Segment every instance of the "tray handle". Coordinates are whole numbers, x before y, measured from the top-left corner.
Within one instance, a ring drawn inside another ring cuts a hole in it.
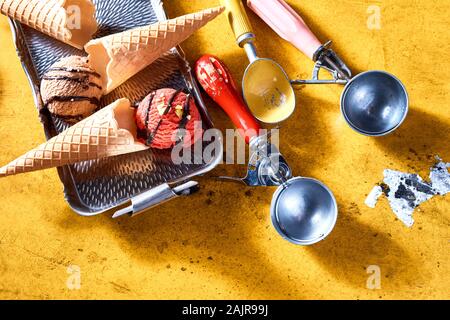
[[[161,185],[141,194],[131,198],[131,205],[124,208],[116,211],[112,217],[117,218],[121,216],[126,215],[133,217],[142,213],[163,203],[180,196],[187,196],[197,191],[198,189],[198,182],[194,181],[190,181],[181,185],[171,188],[167,183]]]

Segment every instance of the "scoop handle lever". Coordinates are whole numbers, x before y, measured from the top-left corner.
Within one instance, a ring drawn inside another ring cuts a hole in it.
[[[227,67],[217,57],[210,55],[204,55],[196,62],[195,69],[196,76],[198,81],[208,95],[225,111],[244,138],[247,143],[253,138],[259,135],[261,127],[258,122],[248,109],[237,89],[234,81]]]
[[[322,44],[306,24],[304,20],[283,0],[247,0],[248,7],[253,11],[263,20],[280,36],[291,43],[308,57],[312,60],[314,60],[314,54],[321,48]]]

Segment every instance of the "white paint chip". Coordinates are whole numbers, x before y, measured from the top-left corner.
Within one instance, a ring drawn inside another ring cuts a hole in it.
[[[435,165],[431,170],[430,175],[430,180],[433,187],[439,195],[444,195],[448,193],[450,193],[450,175],[448,169],[449,167],[450,169],[450,163],[444,163],[440,160],[442,159],[437,158],[440,162]]]
[[[450,163],[445,163],[438,157],[436,157],[438,163],[430,169],[430,182],[424,181],[419,175],[415,174],[405,173],[388,169],[384,170],[384,180],[381,186],[375,186],[364,203],[371,208],[375,208],[377,201],[383,192],[388,199],[391,208],[396,215],[406,226],[410,227],[414,224],[413,213],[416,208],[422,203],[437,195],[444,195],[450,192],[450,174],[448,170]]]
[[[369,194],[366,199],[365,202],[366,205],[371,208],[375,208],[376,205],[379,198],[383,193],[381,186],[375,186]]]

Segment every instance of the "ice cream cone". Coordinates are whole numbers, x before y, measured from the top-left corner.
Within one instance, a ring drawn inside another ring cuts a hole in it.
[[[37,30],[66,43],[80,49],[90,40],[97,29],[97,24],[95,18],[95,7],[91,0],[0,0],[0,12],[5,15],[10,17]]]
[[[0,169],[0,177],[1,177],[73,164],[82,161],[97,159],[146,150],[148,147],[137,141],[137,130],[134,118],[134,111],[128,99],[120,99],[115,102],[82,121],[10,163]]]
[[[160,22],[147,26],[141,27],[89,41],[84,48],[89,55],[89,60],[91,65],[96,71],[102,75],[103,82],[104,94],[109,93],[130,78],[149,65],[166,52],[179,44],[199,29],[219,15],[225,9],[222,7],[216,7],[165,21]]]

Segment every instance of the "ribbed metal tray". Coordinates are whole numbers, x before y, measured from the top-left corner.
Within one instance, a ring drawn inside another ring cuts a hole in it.
[[[222,150],[218,150],[214,158],[209,163],[174,165],[171,159],[171,150],[150,150],[133,154],[80,163],[57,169],[64,188],[65,198],[72,209],[79,214],[88,216],[99,214],[123,205],[129,202],[138,203],[132,213],[136,213],[176,195],[171,189],[197,175],[203,174],[213,169],[222,158]],[[75,54],[84,55],[85,53],[45,35],[10,19],[17,51],[32,88],[36,106],[40,111],[40,119],[43,124],[47,140],[68,127],[65,122],[52,116],[44,109],[39,89],[41,77],[51,65],[62,57]],[[199,107],[205,130],[213,126],[192,74],[188,63],[184,58],[180,47],[169,52],[150,66],[102,99],[102,107],[107,105],[119,98],[125,97],[137,103],[153,90],[168,87],[193,92]],[[113,33],[167,19],[161,0],[93,0],[97,10],[96,15],[99,26],[99,30],[95,37],[100,37]]]

